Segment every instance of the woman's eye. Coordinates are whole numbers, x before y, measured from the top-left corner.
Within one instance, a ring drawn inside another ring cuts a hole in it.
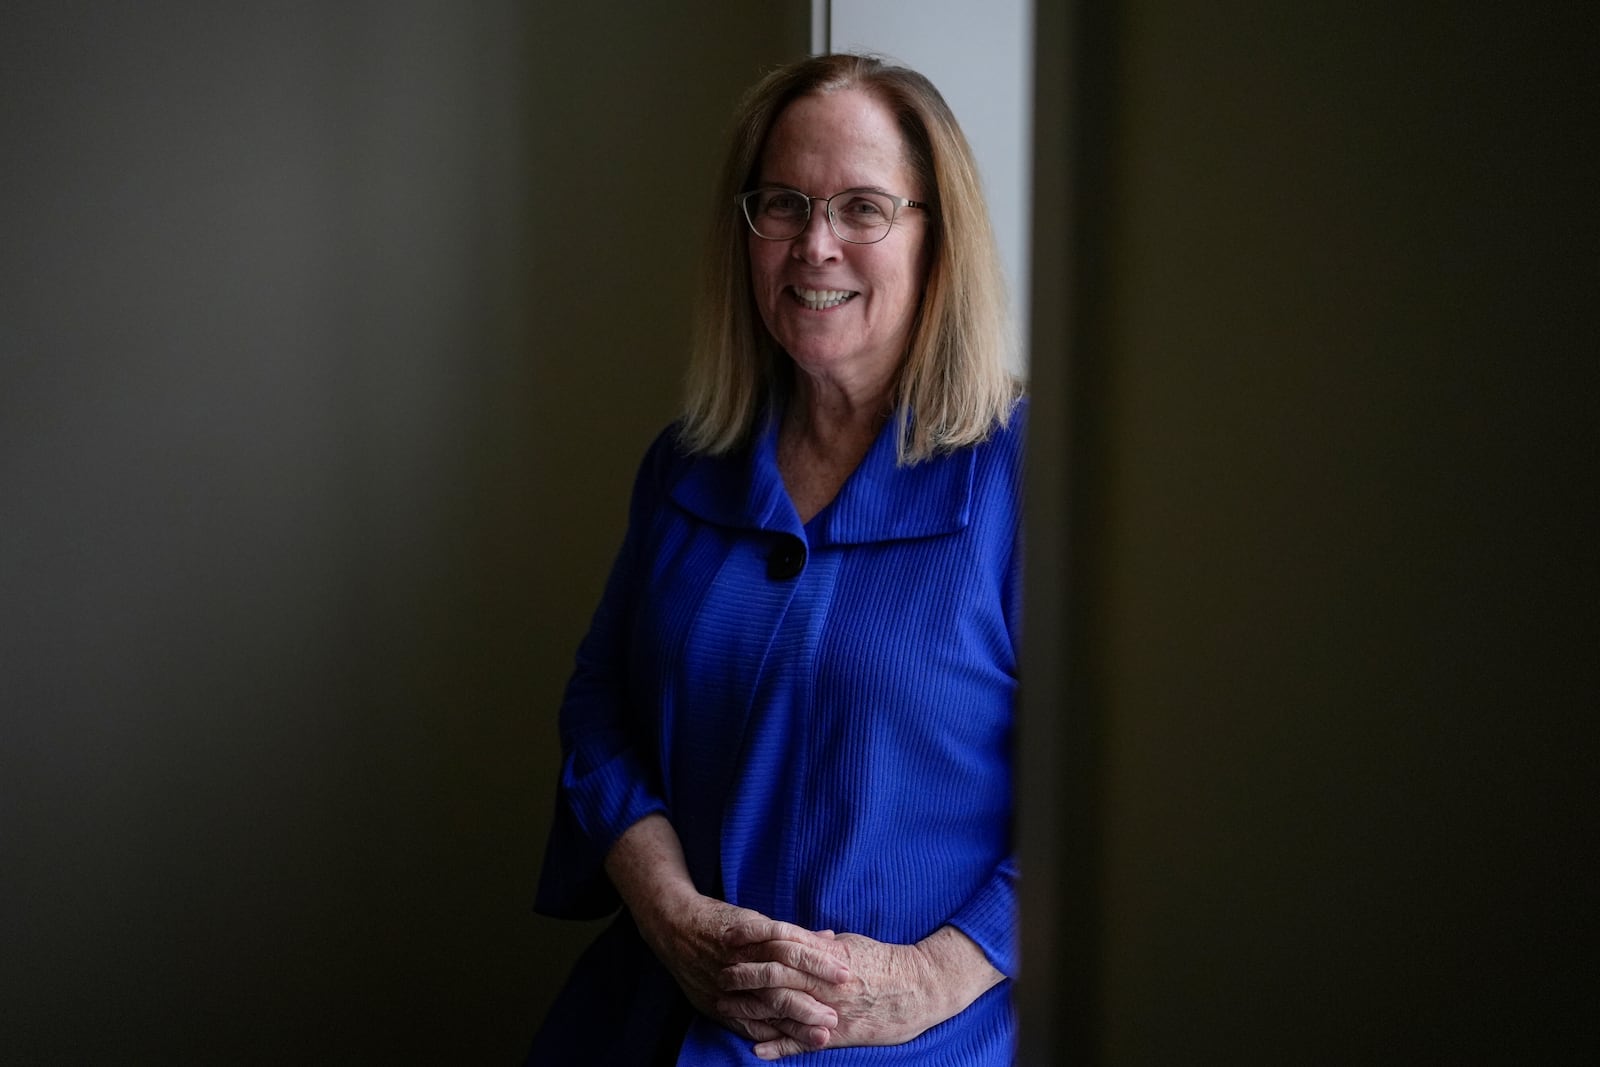
[[[806,209],[806,201],[797,194],[789,193],[776,193],[767,198],[763,209],[766,214],[782,216],[796,216],[804,213]]]
[[[863,197],[851,198],[844,208],[844,213],[862,220],[868,220],[880,217],[885,213],[883,207],[872,199]]]

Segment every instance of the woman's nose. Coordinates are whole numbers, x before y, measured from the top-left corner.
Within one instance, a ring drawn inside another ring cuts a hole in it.
[[[813,207],[804,229],[792,241],[792,255],[807,263],[822,263],[838,256],[840,240],[831,227],[826,201],[813,200]]]

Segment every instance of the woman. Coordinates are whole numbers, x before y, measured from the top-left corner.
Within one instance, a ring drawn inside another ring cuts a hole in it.
[[[1019,388],[1007,372],[1003,287],[971,152],[942,98],[921,75],[859,56],[808,58],[768,75],[745,100],[723,176],[685,416],[648,451],[634,488],[628,532],[560,712],[565,765],[539,892],[540,911],[576,918],[624,910],[582,959],[537,1038],[530,1063],[744,1063],[823,1049],[823,1063],[1010,1064],[1015,1034],[1008,993],[1016,962],[1009,753],[1018,633]]]

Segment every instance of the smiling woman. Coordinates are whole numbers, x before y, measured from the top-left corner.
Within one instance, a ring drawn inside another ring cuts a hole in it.
[[[799,408],[885,396],[906,349],[926,279],[925,219],[910,210],[894,225],[892,211],[873,212],[871,194],[841,195],[857,219],[868,208],[871,228],[866,242],[843,239],[853,225],[836,223],[832,199],[808,220],[794,205],[812,203],[809,195],[782,191],[767,200],[805,223],[784,239],[770,239],[754,225],[749,238],[752,286],[764,325],[800,372],[795,387],[806,396]],[[788,189],[900,189],[923,195],[908,162],[905,144],[887,107],[862,89],[845,89],[801,98],[785,108],[769,136],[758,170],[760,184]]]
[[[758,260],[803,254],[783,237],[772,247],[746,213],[725,209],[736,197],[777,185],[807,198],[808,206],[841,190],[864,187],[918,203],[898,210],[880,243],[891,245],[913,225],[925,244],[915,313],[894,383],[898,456],[911,462],[932,456],[940,447],[977,443],[1005,416],[1019,387],[1007,368],[1014,365],[1014,331],[979,171],[966,137],[939,92],[918,73],[859,56],[835,54],[780,70],[753,88],[737,118],[734,140],[719,178],[689,383],[682,438],[690,447],[719,455],[746,441],[763,411],[781,407],[797,380],[791,358],[762,312]],[[830,152],[841,175],[813,187],[777,168],[825,165]],[[797,120],[809,114],[813,120],[849,117],[849,129],[804,128]],[[854,262],[848,249],[840,251],[840,274]],[[845,138],[855,137],[860,151],[852,156],[842,145]],[[794,245],[807,244],[806,231],[796,231]]]
[[[723,175],[685,416],[649,450],[635,486],[627,535],[562,704],[563,780],[539,892],[542,911],[579,918],[625,909],[580,963],[535,1041],[532,1063],[740,1063],[852,1046],[842,1063],[1004,1065],[1015,1057],[1009,979],[1016,973],[1011,755],[1019,612],[1020,388],[1007,371],[1004,290],[970,152],[943,99],[921,75],[858,56],[821,56],[774,71],[747,98]]]

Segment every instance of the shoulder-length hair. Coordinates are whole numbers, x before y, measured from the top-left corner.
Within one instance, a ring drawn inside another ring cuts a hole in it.
[[[729,149],[717,186],[679,435],[684,448],[696,453],[723,454],[748,441],[764,409],[780,410],[793,389],[794,367],[765,326],[753,299],[746,225],[735,206],[735,195],[749,188],[771,129],[785,108],[799,97],[850,89],[869,92],[893,112],[905,144],[908,164],[931,203],[927,283],[895,385],[899,463],[908,465],[982,440],[1007,421],[1022,387],[1007,368],[1013,338],[1004,280],[973,154],[946,102],[924,75],[869,56],[839,53],[800,60],[773,71],[749,91],[738,110]]]

